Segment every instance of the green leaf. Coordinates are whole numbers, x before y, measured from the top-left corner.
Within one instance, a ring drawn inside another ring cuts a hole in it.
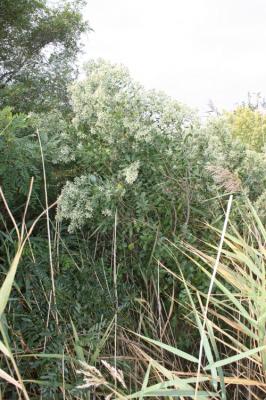
[[[218,368],[226,365],[231,364],[245,358],[249,358],[250,356],[259,352],[265,349],[266,347],[266,345],[264,345],[251,350],[249,350],[245,352],[243,352],[234,356],[229,357],[223,360],[218,361],[212,364],[207,365],[204,369],[205,370],[209,370],[214,367]]]
[[[192,362],[198,363],[198,359],[195,357],[178,349],[163,343],[159,341],[154,340],[144,336],[135,333],[136,335],[144,340],[168,351],[177,356]]]

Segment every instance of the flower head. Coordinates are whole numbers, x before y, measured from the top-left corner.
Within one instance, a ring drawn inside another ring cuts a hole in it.
[[[126,183],[130,184],[130,185],[134,183],[136,180],[137,179],[140,165],[140,163],[139,161],[135,161],[122,171],[123,176],[125,176],[125,179]]]

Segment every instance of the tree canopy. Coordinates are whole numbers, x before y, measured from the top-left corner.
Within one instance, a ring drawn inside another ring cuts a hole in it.
[[[262,150],[266,143],[266,114],[260,110],[252,108],[246,105],[241,105],[236,108],[233,112],[226,113],[231,132],[234,137],[238,138],[252,149],[259,151]]]
[[[84,21],[80,10],[82,1],[63,1],[56,7],[50,6],[48,0],[1,0],[0,21],[0,40],[1,44],[0,59],[0,106],[10,105],[14,107],[16,111],[23,111],[46,110],[55,107],[64,108],[67,103],[67,85],[75,76],[77,55],[81,48],[80,39],[82,34],[89,30],[88,23]]]

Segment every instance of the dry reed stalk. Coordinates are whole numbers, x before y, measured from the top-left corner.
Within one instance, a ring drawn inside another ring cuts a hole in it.
[[[227,191],[231,193],[238,192],[242,191],[242,188],[241,181],[238,176],[227,169],[220,166],[215,166],[211,165],[211,166],[206,167],[207,171],[210,172],[215,182]]]

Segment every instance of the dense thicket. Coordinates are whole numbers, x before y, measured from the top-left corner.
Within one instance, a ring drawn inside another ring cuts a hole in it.
[[[175,261],[187,282],[205,292],[208,285],[206,277],[196,265],[173,246],[169,252],[168,242],[199,244],[203,247],[214,242],[205,222],[221,228],[228,194],[232,192],[238,207],[231,212],[231,220],[242,233],[245,229],[238,215],[246,212],[245,198],[249,196],[263,220],[265,216],[266,180],[266,160],[264,144],[265,118],[263,112],[242,105],[232,113],[225,113],[202,122],[195,111],[160,92],[147,90],[133,80],[126,68],[101,60],[88,62],[83,80],[74,81],[75,67],[73,63],[79,50],[79,36],[89,28],[80,15],[79,2],[68,2],[57,8],[48,7],[45,1],[5,1],[1,2],[0,23],[1,50],[0,55],[0,183],[11,210],[17,220],[21,220],[31,177],[35,178],[28,214],[28,225],[45,208],[44,183],[47,187],[49,204],[57,200],[57,208],[50,210],[51,257],[45,218],[41,219],[25,249],[16,277],[16,283],[6,315],[2,317],[3,329],[10,337],[10,345],[17,355],[44,353],[48,355],[29,359],[18,357],[18,363],[33,398],[62,399],[62,373],[68,398],[83,398],[82,390],[76,388],[78,380],[73,362],[62,364],[62,353],[95,363],[109,336],[115,314],[119,324],[134,330],[140,327],[137,312],[143,307],[155,315],[155,321],[146,323],[145,334],[161,334],[160,318],[168,308],[172,310],[168,321],[171,339],[193,352],[193,342],[184,329],[184,321],[180,316],[186,290],[158,265],[172,266]],[[7,209],[1,206],[1,268],[3,281],[16,248],[17,240]],[[0,385],[6,399],[16,395],[12,386]],[[44,182],[41,150],[44,154],[46,175]],[[1,358],[1,368],[6,368],[6,360]],[[172,304],[174,292],[177,302]]]

